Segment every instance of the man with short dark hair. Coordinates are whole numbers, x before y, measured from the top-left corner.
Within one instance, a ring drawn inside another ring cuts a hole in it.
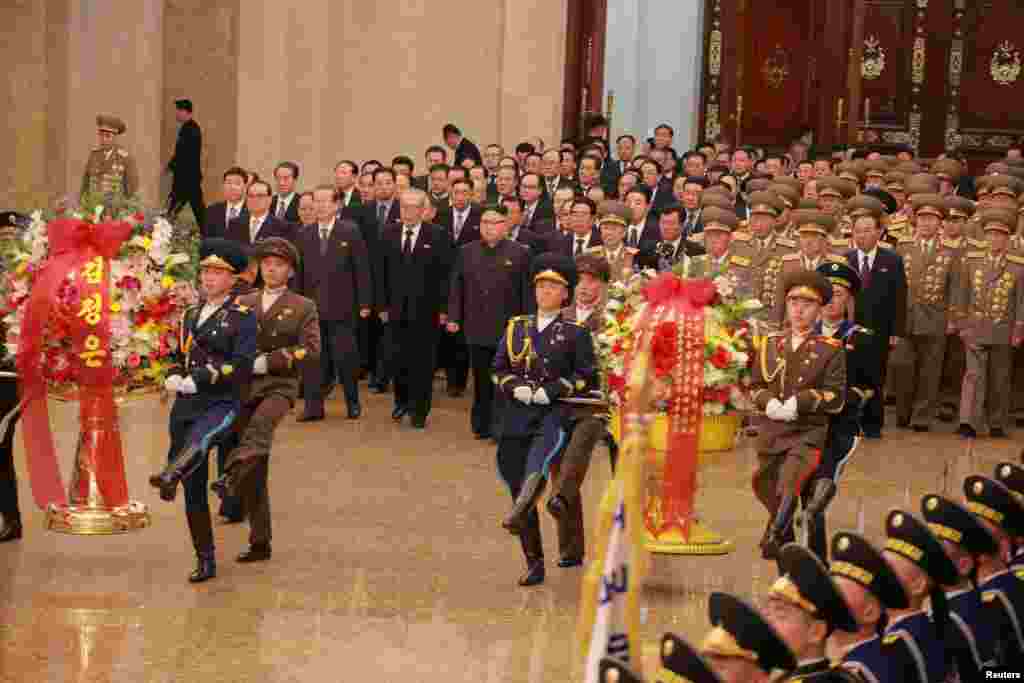
[[[334,167],[335,187],[339,194],[339,204],[342,210],[362,204],[364,200],[360,195],[357,185],[358,166],[351,160],[342,160]],[[366,197],[364,201],[369,202],[373,197]]]
[[[620,176],[627,171],[634,157],[636,144],[636,138],[630,134],[622,134],[616,140],[616,160],[615,162],[618,167],[618,173]]]
[[[177,137],[174,154],[168,163],[167,168],[173,175],[172,187],[168,201],[168,217],[173,220],[187,202],[191,207],[197,227],[202,228],[205,224],[206,207],[203,198],[201,160],[202,136],[200,127],[193,117],[193,103],[187,99],[175,100],[175,118],[181,125]]]
[[[464,137],[460,129],[453,124],[449,123],[442,128],[443,139],[445,143],[454,152],[453,166],[462,166],[464,159],[472,159],[477,165],[483,165],[483,160],[478,147],[470,140]]]
[[[452,170],[447,164],[440,163],[431,166],[429,170],[428,189],[429,198],[435,203],[443,207],[450,204],[449,189],[449,171]]]
[[[666,123],[662,123],[654,129],[654,149],[666,149],[672,146],[674,137],[674,128]]]
[[[216,237],[224,237],[231,222],[238,219],[248,223],[249,215],[245,199],[248,175],[244,169],[235,166],[226,170],[223,175],[223,192],[224,200],[213,204],[207,209],[206,222],[201,228],[201,234],[203,238]]]
[[[392,158],[391,167],[397,175],[405,175],[411,179],[415,164],[411,158],[405,155],[399,155]]]
[[[275,168],[274,175],[277,185],[277,190],[271,202],[269,212],[278,220],[299,223],[298,208],[298,196],[296,192],[296,184],[300,171],[298,164],[290,161],[280,162]]]
[[[429,170],[437,165],[446,163],[447,159],[447,153],[444,148],[438,145],[431,145],[427,149],[424,155],[428,172],[422,175],[416,176],[412,179],[412,187],[418,189],[425,191],[429,191]]]
[[[248,220],[238,217],[229,223],[225,237],[247,246],[254,244],[259,240],[274,236],[282,237],[289,240],[295,240],[294,226],[284,221],[279,220],[269,212],[271,201],[271,186],[266,181],[258,180],[250,184],[247,192],[246,205],[248,212]]]

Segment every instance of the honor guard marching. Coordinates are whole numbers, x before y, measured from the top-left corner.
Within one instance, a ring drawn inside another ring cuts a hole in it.
[[[506,401],[497,453],[498,470],[514,500],[513,508],[503,522],[503,527],[519,537],[528,568],[518,582],[522,587],[541,583],[545,576],[542,540],[536,506],[546,483],[550,467],[560,455],[565,443],[567,408],[557,403],[558,399],[586,393],[595,386],[597,372],[592,337],[587,327],[565,319],[560,310],[571,299],[577,272],[572,262],[554,254],[543,254],[535,260],[533,279],[538,313],[534,315],[518,316],[510,319],[494,360],[495,380]],[[571,567],[580,563],[560,561],[560,566]]]
[[[966,349],[966,367],[961,396],[959,434],[973,439],[982,423],[987,422],[991,437],[1005,437],[1011,396],[1012,374],[1012,348],[1020,346],[1024,340],[1024,257],[1006,251],[1016,215],[1007,209],[991,208],[983,211],[980,220],[988,241],[988,248],[965,253],[960,286],[953,307],[957,327]]]
[[[253,248],[252,258],[258,261],[264,288],[238,298],[238,304],[254,312],[257,322],[257,354],[253,362],[251,383],[244,389],[240,413],[233,428],[240,436],[238,445],[229,455],[224,474],[210,487],[223,496],[239,497],[250,522],[249,549],[236,558],[240,563],[271,559],[271,525],[268,483],[268,468],[274,434],[281,421],[292,409],[297,398],[301,362],[317,362],[321,347],[319,320],[314,302],[289,290],[288,281],[299,266],[299,252],[288,240],[273,236],[257,243]]]
[[[900,426],[913,428],[917,432],[928,432],[935,417],[939,395],[942,362],[945,354],[947,334],[953,333],[954,316],[951,306],[959,288],[960,252],[941,238],[939,229],[946,216],[945,201],[938,194],[916,194],[913,200],[915,219],[915,236],[901,238],[895,251],[903,258],[908,286],[906,332],[891,359],[892,384],[896,398],[897,421]]]
[[[1024,580],[1011,571],[1005,559],[1012,547],[1012,538],[1024,535],[1024,508],[1003,485],[991,479],[975,475],[966,478],[963,488],[967,503],[966,507],[989,533],[995,541],[996,551],[979,555],[977,561],[977,578],[988,620],[995,626],[995,661],[1002,666],[1019,665],[1024,659]]]
[[[844,409],[846,392],[846,361],[843,341],[814,334],[814,325],[823,307],[832,297],[832,285],[819,272],[798,272],[785,279],[784,288],[789,330],[769,335],[754,356],[750,398],[762,414],[755,446],[758,457],[758,466],[753,479],[753,490],[770,515],[761,544],[764,559],[775,559],[780,547],[791,539],[793,514],[805,483],[818,466],[826,440],[830,416],[837,415]]]
[[[201,303],[186,309],[183,315],[174,366],[169,369],[164,389],[175,396],[169,423],[171,440],[167,465],[162,472],[150,477],[150,484],[159,489],[161,498],[170,502],[175,498],[178,482],[184,486],[186,515],[198,562],[189,580],[195,584],[216,577],[215,548],[207,488],[207,456],[210,448],[228,433],[239,413],[241,393],[247,382],[257,350],[257,317],[249,307],[239,303],[230,293],[237,274],[246,269],[247,259],[242,245],[224,239],[212,238],[204,241],[200,249],[200,278],[205,298]]]
[[[87,160],[81,181],[80,195],[92,194],[109,195],[123,198],[133,196],[139,188],[138,176],[135,161],[129,152],[115,142],[115,137],[125,133],[126,125],[119,118],[107,115],[100,115],[96,117],[98,144],[91,152]]]
[[[712,592],[709,597],[709,619],[712,627],[701,643],[700,652],[722,683],[767,683],[773,671],[791,672],[797,665],[796,657],[776,630],[757,610],[734,596],[719,592]]]
[[[782,548],[779,557],[780,576],[771,586],[763,610],[766,620],[781,636],[794,655],[798,663],[795,669],[780,681],[807,681],[843,683],[860,683],[860,679],[850,671],[831,664],[826,655],[826,644],[830,635],[837,630],[852,632],[857,630],[856,621],[824,564],[813,552],[797,544],[788,544]]]
[[[977,680],[983,667],[995,666],[995,628],[986,611],[978,585],[978,559],[982,556],[998,552],[996,541],[971,513],[960,505],[936,494],[929,494],[922,499],[921,510],[931,532],[941,543],[945,552],[957,568],[956,582],[948,587],[946,594],[950,620],[946,633],[946,647],[950,654],[949,661],[950,673],[958,675],[961,681]]]
[[[1013,497],[1020,505],[1024,507],[1024,467],[1004,462],[996,466],[994,474],[996,480],[1007,488]],[[1016,533],[1013,539],[1014,551],[1010,558],[1010,569],[1024,582],[1024,534]]]
[[[907,608],[909,603],[899,579],[879,552],[859,535],[841,531],[833,539],[829,570],[857,624],[856,632],[836,632],[832,638],[840,653],[840,666],[852,671],[871,683],[897,683],[906,680],[903,672],[892,667],[892,659],[884,650],[882,637],[888,619],[887,610]]]

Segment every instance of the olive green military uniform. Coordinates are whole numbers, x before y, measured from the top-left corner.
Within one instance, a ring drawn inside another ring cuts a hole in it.
[[[822,255],[812,259],[799,250],[784,254],[779,260],[779,270],[775,278],[775,292],[771,298],[772,319],[781,324],[785,317],[785,299],[783,289],[785,280],[795,273],[803,271],[815,271],[819,265],[830,261],[845,262],[844,250],[834,250],[830,243]],[[818,235],[827,240],[830,234],[837,226],[833,217],[821,211],[808,209],[799,209],[792,214],[797,233]]]
[[[138,191],[139,183],[137,170],[134,158],[122,147],[116,144],[95,147],[88,157],[83,174],[80,191],[82,195],[87,193],[131,197]],[[100,115],[97,119],[97,129],[108,131],[116,135],[122,134],[126,129],[125,124],[115,117]]]
[[[774,226],[765,237],[761,237],[753,234],[745,235],[743,240],[733,243],[736,253],[750,260],[752,296],[757,299],[769,310],[774,308],[779,275],[781,271],[783,257],[797,250],[796,242],[780,235],[775,231]],[[750,197],[750,216],[765,214],[776,220],[786,206],[781,198],[769,191],[752,193]],[[735,240],[739,235],[733,235]]]
[[[692,257],[689,268],[688,276],[694,278],[715,278],[724,276],[733,279],[737,294],[741,298],[749,296],[753,289],[753,272],[750,258],[739,253],[739,248],[734,244],[730,244],[724,254],[717,258],[708,253]],[[732,233],[738,225],[739,221],[735,213],[715,206],[709,206],[703,210],[704,234],[717,231]]]

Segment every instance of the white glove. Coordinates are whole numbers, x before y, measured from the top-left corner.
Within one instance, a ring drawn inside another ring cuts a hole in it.
[[[182,377],[178,375],[172,375],[165,380],[164,389],[169,393],[177,393],[180,389],[182,381]]]
[[[542,387],[536,390],[533,395],[533,403],[540,405],[549,405],[551,402],[544,388]]]
[[[778,411],[782,408],[782,403],[776,397],[769,400],[766,406],[765,412],[767,417],[774,420],[782,420],[778,415]]]
[[[776,414],[783,420],[789,422],[795,421],[797,418],[797,399],[795,395],[789,398],[785,403],[783,403],[780,409]]]
[[[513,397],[528,406],[533,400],[533,393],[528,386],[519,386],[514,389],[513,393]]]
[[[192,377],[190,375],[180,382],[178,392],[184,394],[193,394],[197,393],[197,387]]]
[[[253,367],[253,374],[265,375],[268,371],[268,363],[266,354],[261,354],[254,360]]]

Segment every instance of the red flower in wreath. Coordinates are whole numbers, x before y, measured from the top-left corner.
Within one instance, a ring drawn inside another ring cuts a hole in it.
[[[715,368],[724,369],[728,367],[730,363],[730,353],[723,347],[718,347],[711,356],[710,361]]]
[[[678,361],[678,346],[677,341],[678,329],[675,322],[662,322],[656,327],[651,343],[651,351],[654,362],[655,376],[662,377],[669,375],[674,368]]]

